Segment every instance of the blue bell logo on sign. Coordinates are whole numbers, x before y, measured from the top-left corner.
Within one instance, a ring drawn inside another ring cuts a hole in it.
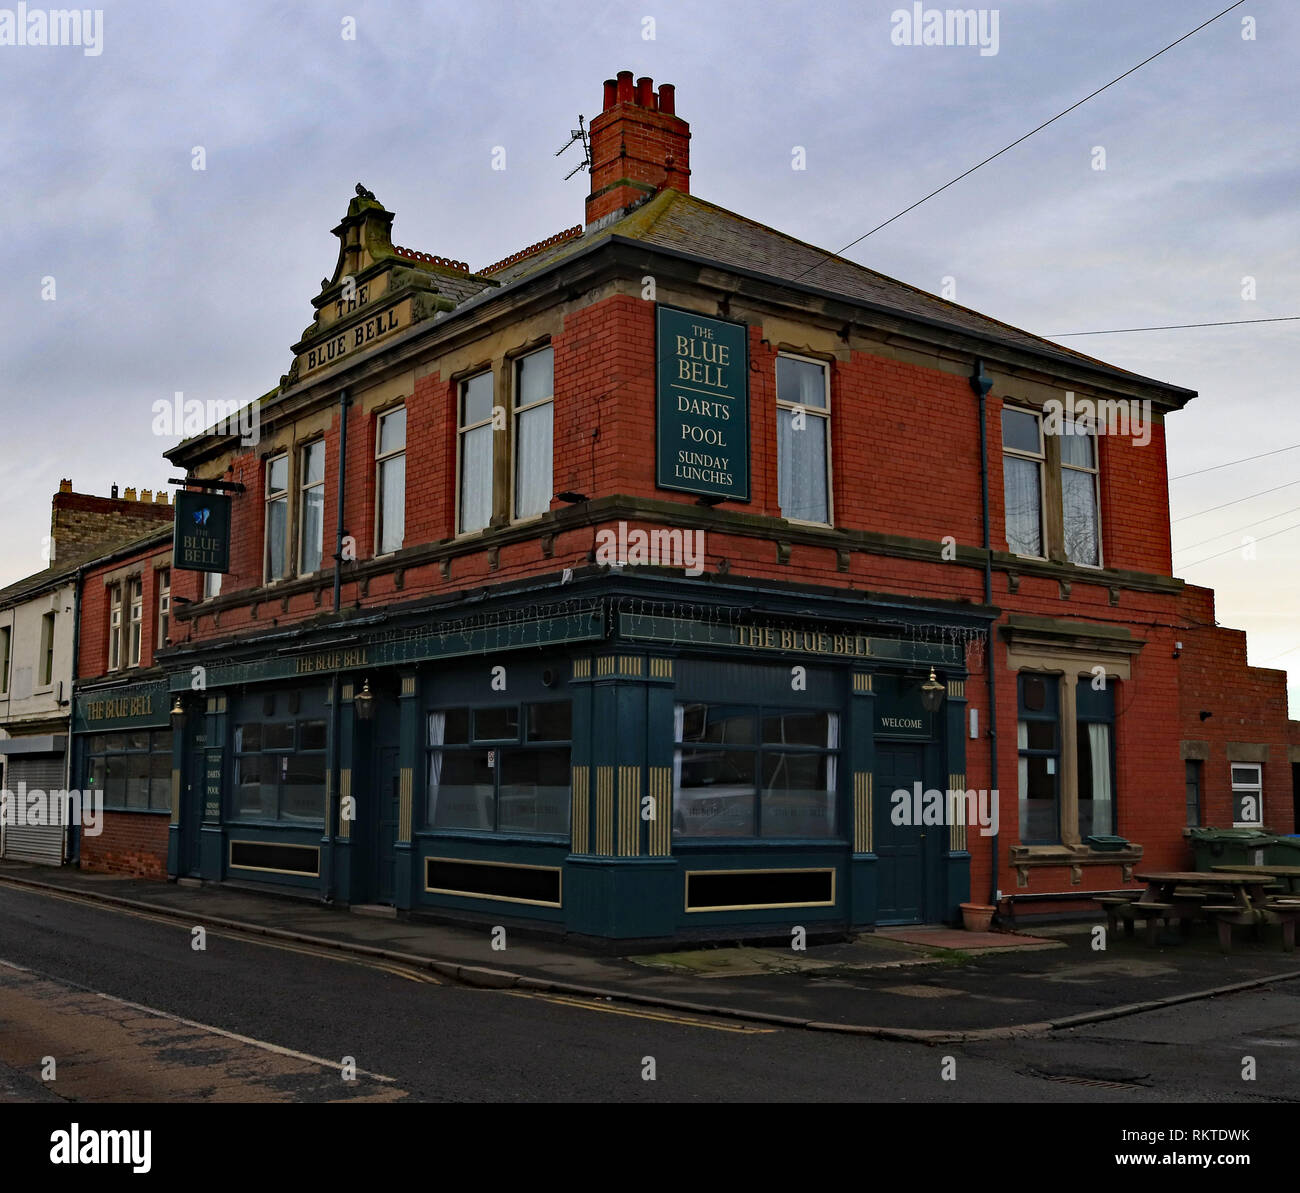
[[[230,515],[231,500],[228,496],[181,490],[176,493],[173,550],[173,567],[177,569],[221,573],[229,572]]]

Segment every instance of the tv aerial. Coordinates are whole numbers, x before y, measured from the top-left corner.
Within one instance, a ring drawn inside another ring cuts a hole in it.
[[[554,155],[558,157],[568,150],[574,143],[578,143],[582,146],[583,158],[565,177],[566,181],[585,168],[590,170],[591,164],[590,146],[583,115],[578,116],[578,128],[571,131],[570,139]]]

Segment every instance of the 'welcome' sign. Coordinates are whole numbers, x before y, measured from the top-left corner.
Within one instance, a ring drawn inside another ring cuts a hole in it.
[[[659,305],[657,309],[657,487],[740,501],[750,500],[747,327]]]

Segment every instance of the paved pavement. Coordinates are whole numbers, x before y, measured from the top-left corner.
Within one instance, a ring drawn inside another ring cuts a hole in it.
[[[636,957],[607,956],[560,941],[528,939],[507,930],[504,949],[494,949],[492,930],[370,915],[221,886],[188,886],[0,862],[0,885],[40,884],[73,896],[144,909],[194,925],[221,925],[428,968],[471,985],[525,989],[559,994],[607,996],[635,1004],[742,1017],[752,1021],[865,1031],[906,1039],[955,1040],[1053,1030],[1248,984],[1270,984],[1300,977],[1300,954],[1283,953],[1276,929],[1260,943],[1241,938],[1233,953],[1224,957],[1207,931],[1186,942],[1168,936],[1157,948],[1120,935],[1098,950],[1094,925],[1082,924],[1039,930],[1036,936],[909,930],[866,933],[853,941],[811,946],[803,953],[788,949],[710,948]]]

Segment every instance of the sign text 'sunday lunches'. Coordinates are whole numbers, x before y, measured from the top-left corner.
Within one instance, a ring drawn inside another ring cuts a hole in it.
[[[658,460],[657,481],[660,487],[737,500],[749,500],[748,376],[745,326],[660,306],[658,310],[657,339],[658,376],[657,415]]]

